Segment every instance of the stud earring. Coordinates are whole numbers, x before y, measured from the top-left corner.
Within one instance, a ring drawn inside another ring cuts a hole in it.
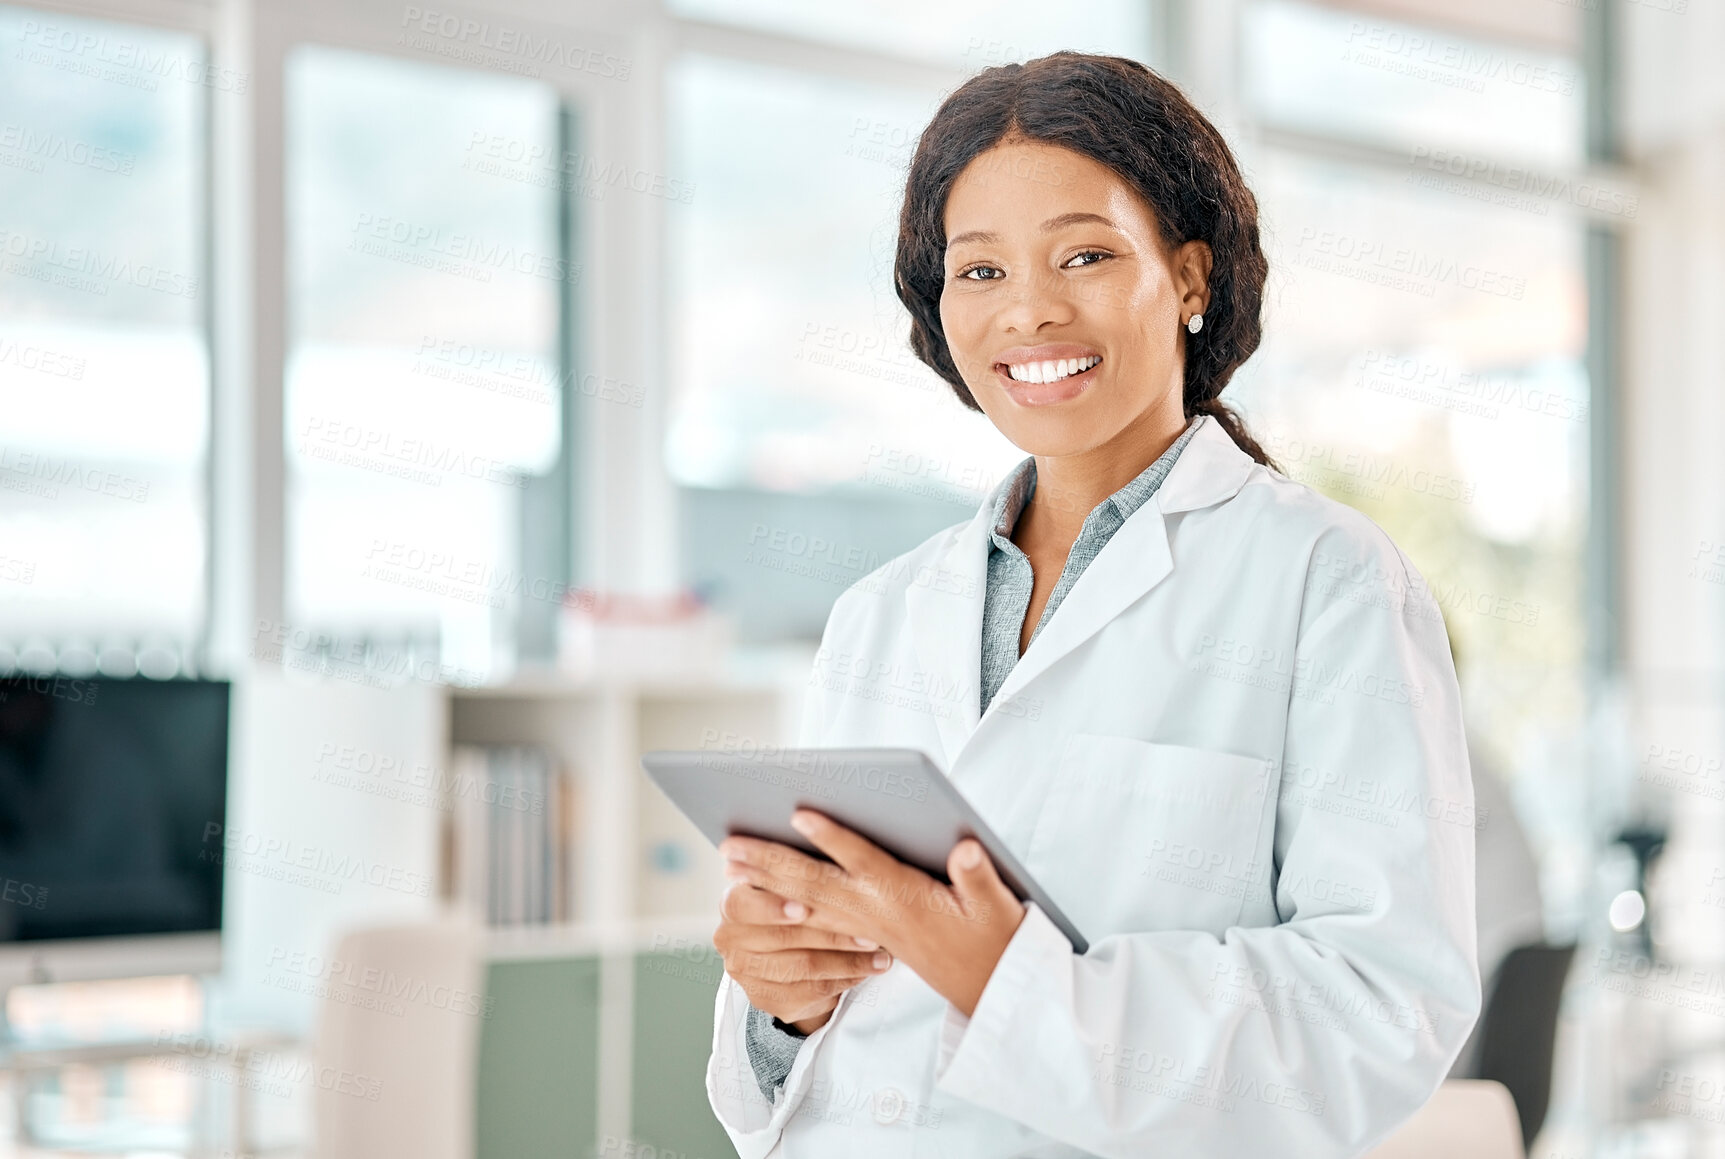
[[[1202,328],[1204,320],[1202,313],[1196,313],[1191,316],[1187,322],[1186,327],[1191,334],[1197,334]]]

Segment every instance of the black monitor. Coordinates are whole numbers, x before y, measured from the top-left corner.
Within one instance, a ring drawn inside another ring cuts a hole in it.
[[[0,945],[209,934],[222,926],[222,872],[220,847],[207,839],[224,824],[227,787],[230,685],[227,681],[123,679],[16,675],[0,678]]]

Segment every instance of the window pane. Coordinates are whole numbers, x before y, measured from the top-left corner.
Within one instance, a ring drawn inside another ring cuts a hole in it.
[[[557,233],[557,104],[551,89],[534,83],[307,46],[294,52],[288,66],[288,184],[291,350],[286,371],[286,436],[289,444],[288,605],[292,622],[359,633],[438,635],[448,662],[483,674],[509,647],[524,482],[551,469],[559,454],[561,422],[556,343],[560,281],[578,279],[579,269],[561,258]]]
[[[964,410],[944,383],[909,353],[907,317],[892,290],[891,271],[905,164],[938,98],[695,57],[680,60],[672,76],[672,171],[690,175],[697,192],[687,204],[670,205],[674,395],[667,451],[672,476],[685,485],[799,491],[862,485],[978,493],[1023,456],[980,414]]]
[[[1146,60],[1149,50],[1150,3],[1145,0],[1090,0],[1082,5],[970,0],[948,0],[935,6],[919,0],[852,0],[846,3],[808,3],[804,0],[671,0],[670,9],[681,15],[754,27],[854,47],[865,47],[979,68],[1065,49],[1112,52]]]
[[[1582,159],[1585,98],[1582,69],[1577,61],[1518,46],[1494,44],[1359,13],[1342,12],[1287,0],[1257,0],[1244,11],[1242,76],[1254,114],[1270,125],[1368,140],[1397,149],[1462,150],[1473,161],[1505,160],[1559,166],[1579,164]]]
[[[206,509],[205,470],[209,406],[204,277],[206,71],[202,46],[190,36],[0,6],[0,42],[7,46],[0,88],[0,413],[0,667],[8,667],[28,635],[45,640],[27,653],[42,664],[71,641],[84,641],[76,651],[113,645],[128,653],[147,641],[182,650],[199,636],[205,611]]]
[[[1585,795],[1570,792],[1584,729],[1583,543],[1587,516],[1588,387],[1584,364],[1586,310],[1583,227],[1572,214],[1491,207],[1369,171],[1270,153],[1255,168],[1272,268],[1264,344],[1234,388],[1286,473],[1366,512],[1390,533],[1430,583],[1457,646],[1470,726],[1495,768],[1514,772],[1547,811],[1528,820],[1553,840],[1586,838],[1585,818],[1562,810],[1584,808]]]

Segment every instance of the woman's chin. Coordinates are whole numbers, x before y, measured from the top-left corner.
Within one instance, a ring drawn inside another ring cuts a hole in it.
[[[1013,444],[1025,453],[1040,457],[1062,457],[1083,453],[1105,444],[1114,432],[1104,429],[1094,415],[1077,415],[1045,411],[1015,416],[1016,422],[997,425]]]

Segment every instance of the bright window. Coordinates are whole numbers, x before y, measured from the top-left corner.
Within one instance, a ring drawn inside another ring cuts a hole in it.
[[[674,393],[667,452],[672,477],[684,485],[808,492],[863,484],[979,488],[1022,457],[981,415],[964,410],[944,383],[908,351],[908,322],[891,289],[891,267],[905,166],[935,98],[699,57],[680,60],[672,79],[672,171],[693,174],[694,196],[671,207]],[[897,469],[906,459],[950,464],[930,474]]]
[[[1577,163],[1582,159],[1585,86],[1580,61],[1531,47],[1496,43],[1356,12],[1337,11],[1288,0],[1257,0],[1247,11],[1241,32],[1242,79],[1257,120],[1270,125],[1374,142],[1397,150],[1461,152],[1468,160],[1487,159],[1556,165]]]
[[[125,674],[140,650],[157,656],[152,675],[168,675],[186,660],[202,632],[206,603],[209,365],[206,334],[205,217],[207,69],[201,44],[186,35],[13,8],[0,8],[0,263],[0,635],[0,667],[87,669],[97,664]]]
[[[557,198],[567,180],[559,160],[556,95],[539,83],[307,46],[290,56],[287,76],[290,346],[285,385],[285,432],[289,453],[288,616],[291,622],[345,633],[436,638],[446,662],[483,675],[508,654],[521,588],[518,571],[524,490],[530,478],[550,472],[561,451],[561,374],[556,362],[561,283],[577,284],[582,271],[560,251]]]

